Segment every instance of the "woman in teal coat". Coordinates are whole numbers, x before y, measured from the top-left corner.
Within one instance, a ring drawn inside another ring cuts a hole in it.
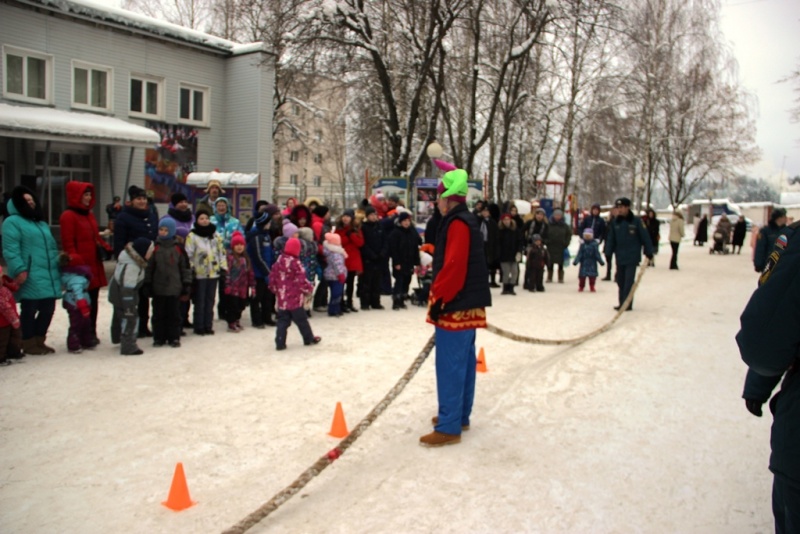
[[[44,354],[56,352],[44,343],[54,313],[56,299],[61,296],[61,285],[58,264],[58,250],[49,226],[44,219],[38,200],[34,192],[22,186],[18,186],[12,192],[11,199],[7,202],[8,217],[4,220],[2,228],[3,238],[3,255],[7,265],[7,274],[16,281],[20,289],[14,294],[21,307],[20,319],[21,323],[23,348],[26,354]]]

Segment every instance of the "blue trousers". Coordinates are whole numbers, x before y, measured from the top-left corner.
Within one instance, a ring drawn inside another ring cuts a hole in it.
[[[619,288],[618,297],[620,306],[621,306],[629,294],[633,286],[635,279],[637,266],[636,264],[630,265],[621,265],[617,264],[616,282]],[[630,309],[633,309],[633,300],[631,300]]]
[[[337,280],[328,280],[327,284],[330,290],[330,297],[328,305],[328,316],[337,316],[342,314],[342,308],[343,298],[342,298],[344,286],[342,283]]]
[[[437,395],[439,404],[438,413],[438,423],[435,427],[436,431],[448,434],[461,434],[461,425],[469,425],[474,398],[476,375],[476,353],[475,348],[476,330],[449,331],[436,326],[435,333]]]

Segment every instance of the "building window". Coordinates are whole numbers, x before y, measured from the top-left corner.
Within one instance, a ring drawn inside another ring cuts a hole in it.
[[[153,118],[162,118],[162,107],[161,100],[163,93],[163,80],[154,78],[136,76],[132,76],[130,82],[130,106],[129,110],[132,115],[138,115]]]
[[[44,104],[52,103],[53,56],[7,46],[3,46],[3,78],[5,82],[3,88],[3,93],[5,97],[13,99]]]
[[[318,187],[320,187],[322,184],[322,177],[318,175],[316,175],[312,177],[313,182],[313,186]]]
[[[323,134],[322,130],[315,130],[315,138],[317,142],[321,142],[323,138]]]
[[[314,157],[314,163],[319,164],[323,163],[322,162],[322,155],[321,153],[317,153]]]
[[[209,114],[209,88],[181,84],[179,95],[179,118],[181,122],[204,126],[208,126],[209,122],[208,118]]]
[[[289,181],[290,185],[297,185],[298,183],[298,175],[296,174],[291,174],[289,177]]]
[[[36,183],[35,188],[43,192],[40,199],[42,210],[48,223],[52,225],[58,225],[60,216],[67,207],[66,190],[66,183],[73,180],[85,182],[92,182],[92,159],[90,153],[77,151],[63,152],[56,150],[46,153],[44,150],[37,149],[35,153]],[[44,176],[45,156],[47,154],[47,176]]]
[[[299,152],[297,151],[291,151],[290,154],[290,161],[293,162],[298,162],[299,160]]]
[[[110,111],[112,99],[111,94],[111,84],[112,72],[110,68],[73,61],[73,79],[72,89],[73,93],[72,104],[75,108]]]

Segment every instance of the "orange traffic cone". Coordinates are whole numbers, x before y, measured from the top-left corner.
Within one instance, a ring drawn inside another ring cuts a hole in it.
[[[483,346],[482,348],[481,346],[477,360],[476,367],[476,371],[484,373],[489,371],[486,365],[486,359]]]
[[[334,417],[329,435],[336,438],[345,438],[349,433],[344,416],[342,407],[340,402],[337,402]]]
[[[175,511],[180,511],[192,506],[197,503],[191,501],[187,484],[185,477],[182,463],[178,462],[176,466],[169,494],[168,499],[161,504]]]

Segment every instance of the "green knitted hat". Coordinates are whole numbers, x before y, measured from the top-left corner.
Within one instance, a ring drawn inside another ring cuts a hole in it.
[[[468,192],[468,175],[464,169],[455,169],[444,174],[441,183],[445,191],[440,194],[440,198],[446,198],[454,195],[464,197],[466,197]]]

